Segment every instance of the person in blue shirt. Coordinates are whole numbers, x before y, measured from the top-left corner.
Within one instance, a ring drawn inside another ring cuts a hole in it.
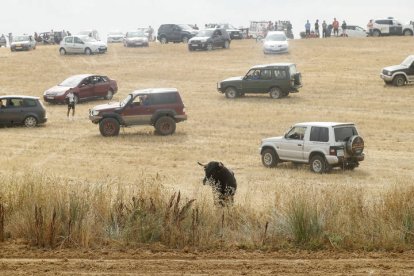
[[[310,23],[308,19],[306,25],[305,23],[306,37],[309,37],[310,35],[311,24]]]

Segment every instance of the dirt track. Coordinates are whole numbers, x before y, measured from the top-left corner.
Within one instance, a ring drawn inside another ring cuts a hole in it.
[[[197,274],[206,275],[208,274],[225,275],[281,274],[344,275],[356,274],[361,275],[409,275],[414,273],[413,252],[397,253],[342,253],[326,251],[318,252],[299,251],[295,252],[273,252],[269,253],[261,252],[231,251],[200,252],[184,251],[175,251],[137,249],[131,250],[55,250],[55,251],[28,249],[26,245],[7,244],[0,246],[0,275],[25,275],[29,274],[38,275],[71,274],[69,275],[92,274],[115,275],[140,274],[165,275]]]

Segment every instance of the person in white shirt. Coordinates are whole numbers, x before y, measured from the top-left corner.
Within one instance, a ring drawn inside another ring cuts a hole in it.
[[[75,113],[75,96],[72,91],[69,91],[69,92],[66,97],[67,99],[68,105],[67,116],[69,119],[70,110],[72,110],[72,118],[74,117]]]

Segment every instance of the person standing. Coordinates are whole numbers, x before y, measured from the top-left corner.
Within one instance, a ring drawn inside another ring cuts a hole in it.
[[[369,32],[369,36],[372,36],[373,34],[373,21],[372,19],[368,22],[367,27],[367,28]]]
[[[309,38],[310,37],[310,33],[311,25],[308,19],[307,22],[305,25],[305,30],[306,38]]]
[[[319,20],[317,19],[314,26],[315,28],[315,34],[317,37],[318,39],[320,37],[319,26]]]
[[[342,26],[342,35],[343,37],[347,37],[346,28],[347,30],[347,25],[344,19],[341,28]]]
[[[149,25],[148,30],[149,41],[153,41],[153,35],[154,29],[150,26],[152,25]]]
[[[67,118],[69,119],[70,110],[72,110],[72,119],[74,118],[75,112],[75,97],[74,93],[70,90],[66,97],[68,103]]]
[[[339,34],[339,21],[335,20],[337,19],[335,17],[334,20],[332,24],[334,32],[334,35],[338,36]]]
[[[327,24],[325,20],[324,20],[322,24],[323,39],[324,38],[328,37],[327,36]]]

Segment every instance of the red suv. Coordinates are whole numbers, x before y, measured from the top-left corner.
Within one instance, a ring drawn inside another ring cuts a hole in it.
[[[176,123],[187,120],[187,116],[185,112],[185,108],[179,93],[177,89],[173,88],[157,88],[153,89],[138,90],[131,93],[121,102],[111,103],[97,106],[89,111],[90,115],[89,117],[92,122],[99,125],[99,130],[103,136],[115,136],[119,134],[120,126],[151,125],[155,127],[157,133],[161,135],[169,135],[174,133],[176,128]]]
[[[114,80],[112,80],[106,76],[87,74],[80,75],[75,75],[68,78],[61,83],[49,89],[44,92],[44,101],[51,103],[66,103],[66,96],[70,90],[74,92],[75,98],[75,103],[77,103],[81,100],[87,99],[102,98],[109,100],[111,100],[113,96],[118,90],[117,82]]]

